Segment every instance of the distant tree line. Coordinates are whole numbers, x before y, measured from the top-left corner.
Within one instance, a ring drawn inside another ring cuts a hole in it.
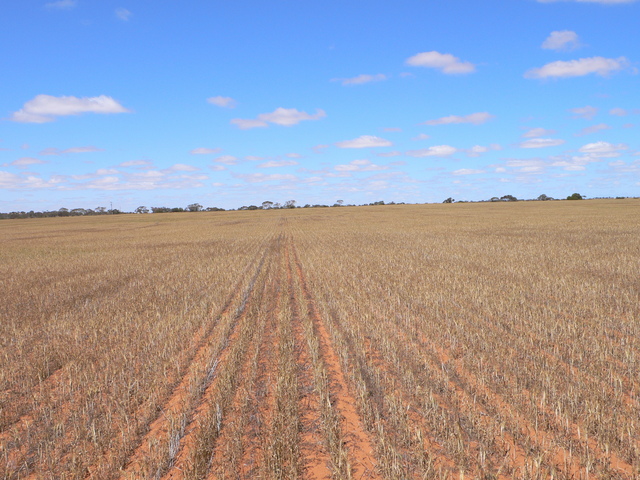
[[[100,206],[93,209],[77,208],[71,209],[65,208],[49,211],[17,211],[6,213],[0,212],[0,219],[44,218],[49,217],[61,217],[107,215],[128,214],[128,213],[141,214],[192,212],[208,212],[225,211],[225,208],[213,207],[204,207],[198,203],[192,203],[185,207],[145,206],[139,206],[132,212],[126,212],[113,208],[108,209]],[[333,205],[321,204],[306,204],[302,206],[296,206],[296,200],[288,200],[283,203],[269,201],[265,201],[259,206],[255,205],[241,206],[236,210],[261,210],[307,208],[323,208],[349,206],[405,205],[405,202],[386,202],[382,200],[366,204],[357,205],[351,204],[345,205],[343,200],[337,200]],[[492,197],[488,200],[481,200],[481,202],[512,202],[521,200],[509,194],[501,197]],[[441,203],[477,203],[472,201],[457,200],[449,196]],[[567,200],[584,200],[585,196],[578,193],[574,193],[566,197]],[[541,193],[534,201],[552,201],[557,199]],[[598,197],[605,198],[625,199],[630,197],[618,196],[616,197]]]

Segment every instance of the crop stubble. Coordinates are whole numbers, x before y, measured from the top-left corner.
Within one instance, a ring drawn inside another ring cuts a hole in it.
[[[498,478],[623,479],[640,477],[639,393],[640,353],[639,325],[640,231],[637,200],[542,203],[374,207],[56,219],[3,223],[0,285],[6,293],[0,302],[2,336],[0,364],[0,472],[3,478],[180,479],[275,478]]]

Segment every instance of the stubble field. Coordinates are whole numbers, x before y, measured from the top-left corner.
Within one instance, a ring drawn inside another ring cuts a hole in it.
[[[368,207],[139,215],[4,221],[0,222],[0,475],[4,479],[422,479],[539,479],[640,479],[640,202],[636,200],[585,201]]]

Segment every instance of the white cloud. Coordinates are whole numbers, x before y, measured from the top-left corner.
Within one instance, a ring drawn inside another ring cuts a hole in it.
[[[555,130],[540,128],[534,128],[529,130],[522,135],[523,138],[532,138],[546,136],[555,134],[556,132]]]
[[[402,132],[402,128],[394,127],[386,127],[382,129],[385,132]]]
[[[590,134],[595,133],[599,131],[606,130],[611,128],[609,125],[602,123],[600,124],[599,124],[588,127],[583,128],[581,131],[576,134],[576,136],[581,136]]]
[[[75,153],[88,153],[104,151],[105,150],[92,146],[87,146],[85,147],[74,147],[62,150],[57,149],[52,147],[44,149],[43,151],[39,152],[39,155],[59,155]]]
[[[254,173],[251,174],[235,174],[234,176],[242,179],[250,183],[260,183],[270,181],[294,181],[299,178],[292,174],[274,174]]]
[[[471,149],[467,150],[467,155],[470,157],[478,157],[482,154],[494,150],[500,150],[502,149],[501,145],[497,144],[492,144],[488,146],[483,146],[479,145],[473,146]]]
[[[620,57],[616,59],[610,59],[602,57],[592,57],[575,60],[567,61],[558,61],[547,64],[542,67],[528,70],[524,75],[525,78],[536,78],[540,79],[547,78],[563,78],[576,77],[594,74],[604,77],[627,67],[629,63],[625,57]]]
[[[193,155],[211,154],[215,154],[220,152],[222,150],[219,148],[207,148],[201,147],[191,150],[189,153]]]
[[[506,166],[516,169],[522,173],[540,173],[545,169],[546,165],[544,161],[539,159],[529,159],[525,160],[514,159],[506,161]]]
[[[392,157],[401,156],[402,154],[401,152],[397,151],[388,151],[390,152],[385,152],[377,153],[376,156],[381,157]]]
[[[481,174],[486,172],[484,170],[474,169],[459,169],[452,172],[453,175],[468,175]]]
[[[305,120],[317,120],[326,117],[326,113],[322,109],[317,109],[315,114],[311,114],[293,109],[278,108],[271,113],[259,114],[258,119],[260,120],[284,126],[290,126],[295,125]]]
[[[618,116],[626,116],[628,112],[625,109],[621,108],[614,108],[609,111],[610,116],[611,115]]]
[[[214,171],[221,171],[226,170],[226,167],[222,165],[213,165],[208,167]]]
[[[225,108],[235,108],[236,102],[232,97],[214,96],[216,97],[211,97],[207,99],[207,102],[214,105]]]
[[[3,164],[3,166],[12,166],[20,168],[25,168],[32,165],[41,164],[48,163],[42,160],[30,157],[22,157],[7,164]]]
[[[119,164],[119,166],[124,167],[148,167],[152,165],[152,162],[148,160],[132,160],[130,161],[126,161]]]
[[[521,142],[518,146],[521,148],[531,149],[532,148],[541,148],[558,146],[564,144],[565,140],[560,139],[540,138],[534,138]]]
[[[236,118],[238,119],[231,119],[230,123],[235,125],[239,128],[244,130],[248,129],[257,128],[267,127],[269,125],[265,122],[260,120],[254,119],[242,119]]]
[[[430,138],[430,135],[423,133],[422,133],[412,138],[412,140],[417,141],[422,140],[426,140]]]
[[[392,142],[382,138],[375,136],[368,135],[364,135],[355,139],[338,142],[334,144],[340,148],[363,148],[384,147],[391,146]]]
[[[236,125],[241,129],[248,129],[262,127],[267,127],[269,123],[285,126],[292,126],[306,120],[317,120],[326,117],[326,113],[322,109],[317,109],[315,114],[309,114],[294,108],[290,109],[280,107],[270,113],[261,114],[255,119],[232,119],[231,123]]]
[[[337,81],[346,86],[353,85],[359,85],[367,83],[382,81],[386,80],[388,78],[386,75],[382,74],[368,75],[370,74],[362,74],[355,77],[343,79],[332,79],[332,81]]]
[[[125,21],[129,21],[132,15],[132,12],[124,8],[117,8],[115,11],[116,16],[121,20],[127,22]]]
[[[411,66],[425,67],[437,69],[446,74],[465,74],[475,72],[475,65],[469,62],[463,62],[458,58],[450,54],[443,54],[436,51],[419,53],[407,59],[405,63]]]
[[[423,123],[425,125],[435,126],[436,125],[459,124],[470,123],[476,125],[483,124],[495,117],[487,112],[478,112],[464,116],[460,116],[452,115],[446,117],[442,117],[438,119],[430,120]]]
[[[329,149],[329,145],[324,144],[320,144],[313,147],[311,148],[315,151],[314,152],[319,154],[324,153],[324,152],[328,147]]]
[[[58,0],[60,1],[56,1],[45,4],[46,9],[47,8],[58,9],[71,9],[77,6],[77,0]]]
[[[593,143],[587,144],[580,148],[578,151],[588,156],[599,158],[612,158],[620,156],[620,152],[627,149],[629,147],[624,144],[612,144],[608,142],[601,141]]]
[[[567,51],[577,49],[580,45],[578,36],[575,32],[567,30],[562,31],[553,31],[543,43],[541,48],[560,51]]]
[[[406,151],[406,155],[413,157],[428,157],[432,156],[437,157],[447,157],[455,154],[458,150],[454,147],[447,145],[441,145],[437,146],[434,146],[424,149]]]
[[[336,165],[335,168],[336,171],[345,172],[353,172],[374,171],[385,170],[389,167],[375,164],[366,159],[360,160],[354,160],[348,164]]]
[[[286,157],[291,158],[303,158],[303,155],[302,155],[298,153],[292,152],[293,153],[288,153],[287,152]]]
[[[297,162],[293,160],[272,160],[258,165],[259,168],[272,168],[298,165],[298,162]]]
[[[77,115],[85,113],[107,114],[118,113],[126,113],[130,111],[124,107],[114,99],[110,97],[102,95],[97,97],[86,97],[80,98],[72,96],[64,96],[58,97],[41,94],[26,102],[20,110],[13,113],[10,119],[15,122],[30,123],[44,123],[54,121],[56,117],[60,116]]]
[[[191,165],[178,163],[179,164],[175,164],[167,169],[167,171],[197,171],[200,169],[196,167]]]
[[[229,155],[224,155],[219,157],[214,160],[215,162],[220,163],[227,165],[233,165],[237,164],[238,160],[237,157]]]
[[[569,111],[574,114],[574,118],[593,119],[598,112],[597,108],[590,106],[584,106],[586,107],[574,108]]]

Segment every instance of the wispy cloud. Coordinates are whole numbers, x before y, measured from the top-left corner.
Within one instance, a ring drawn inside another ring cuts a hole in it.
[[[58,1],[51,2],[45,4],[45,7],[51,9],[61,9],[66,10],[75,8],[77,5],[77,1],[75,0],[60,0]]]
[[[64,96],[58,97],[41,94],[26,102],[21,109],[13,113],[9,120],[24,123],[44,123],[53,121],[58,117],[62,116],[79,115],[85,113],[107,114],[120,113],[127,113],[131,111],[112,98],[104,95],[96,97],[84,97],[80,98],[72,96]]]
[[[534,128],[529,130],[522,135],[523,138],[533,138],[546,136],[555,134],[556,132],[555,130],[540,128]]]
[[[586,107],[581,107],[568,110],[573,114],[574,118],[591,119],[595,117],[599,110],[595,107],[589,106],[584,106]]]
[[[576,136],[580,136],[592,134],[600,131],[609,129],[611,128],[609,125],[602,123],[599,124],[587,127],[584,128],[577,133],[576,132]]]
[[[459,150],[454,147],[447,145],[441,145],[425,148],[427,149],[411,150],[406,152],[406,155],[419,158],[424,157],[448,157],[456,153]]]
[[[317,120],[326,117],[325,110],[317,109],[315,114],[309,114],[303,111],[298,111],[296,108],[288,109],[280,107],[270,113],[261,114],[255,119],[232,119],[231,123],[242,129],[247,129],[263,127],[267,127],[269,123],[284,126],[291,126],[296,125],[302,121],[311,120]]]
[[[234,156],[230,155],[224,155],[219,157],[214,160],[217,163],[219,163],[227,165],[234,165],[238,163],[238,158]]]
[[[294,160],[271,160],[264,163],[258,165],[259,168],[273,168],[298,165],[298,162]]]
[[[46,161],[35,158],[29,157],[22,157],[12,162],[3,164],[4,168],[5,167],[11,166],[19,168],[26,168],[32,165],[43,164],[47,163]]]
[[[542,148],[558,146],[564,144],[565,140],[560,139],[540,138],[534,138],[520,143],[518,146],[521,148],[529,149],[536,148]]]
[[[349,78],[340,78],[332,79],[332,81],[339,82],[343,85],[347,86],[358,85],[374,82],[385,81],[388,77],[383,74],[377,74],[373,75],[367,74],[362,74],[355,77]]]
[[[214,96],[216,97],[211,97],[207,99],[208,103],[224,108],[235,108],[237,102],[233,98],[229,97],[219,96]]]
[[[67,154],[86,153],[99,152],[105,150],[92,146],[86,146],[84,147],[74,147],[62,150],[53,147],[47,148],[38,153],[40,155],[62,155]]]
[[[340,148],[364,148],[385,147],[393,145],[391,141],[375,136],[368,135],[364,135],[355,139],[338,142],[334,144]]]
[[[524,73],[524,77],[534,79],[578,77],[593,74],[606,77],[629,66],[629,61],[624,57],[613,59],[601,57],[591,57],[576,60],[566,61],[557,61],[544,65],[543,67],[531,69]]]
[[[460,169],[453,171],[452,174],[457,176],[462,175],[472,175],[486,173],[486,171],[485,170],[475,169]]]
[[[292,174],[275,174],[253,173],[248,174],[235,174],[234,176],[243,180],[249,183],[259,183],[277,181],[283,182],[284,181],[295,181],[299,178]]]
[[[130,20],[132,16],[132,12],[125,8],[116,8],[115,13],[116,17],[122,21],[126,22]]]
[[[578,36],[574,31],[565,30],[563,31],[553,31],[543,43],[541,48],[559,51],[569,51],[580,47],[580,44]]]
[[[374,164],[370,161],[366,159],[360,160],[355,160],[347,164],[336,165],[334,170],[341,172],[363,172],[385,170],[389,167],[380,165]]]
[[[452,115],[449,116],[427,121],[422,124],[427,125],[434,126],[438,125],[459,124],[469,123],[471,124],[478,125],[483,124],[495,117],[487,112],[478,112],[464,116],[460,116]]]
[[[627,110],[626,110],[622,108],[614,108],[609,111],[610,116],[611,115],[616,116],[625,116],[628,114]]]
[[[217,148],[209,148],[199,147],[201,148],[196,148],[190,151],[189,153],[193,155],[197,155],[214,154],[218,153],[223,149]]]
[[[612,158],[620,156],[622,151],[623,151],[629,148],[626,144],[612,144],[608,142],[601,141],[597,142],[591,143],[585,145],[579,149],[579,152],[592,157],[601,158]]]
[[[405,63],[411,66],[432,68],[439,70],[443,73],[448,74],[467,74],[475,71],[475,65],[469,62],[465,62],[450,54],[443,54],[436,51],[425,52],[419,53],[407,59]]]

